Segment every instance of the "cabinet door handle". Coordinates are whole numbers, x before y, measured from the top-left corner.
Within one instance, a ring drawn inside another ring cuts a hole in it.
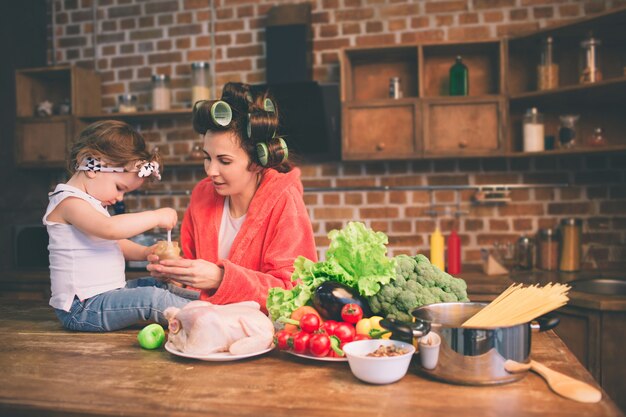
[[[467,147],[468,146],[468,142],[465,140],[461,140],[458,145],[462,149]]]
[[[379,151],[380,151],[384,150],[386,146],[384,142],[379,142],[376,146],[376,150]]]

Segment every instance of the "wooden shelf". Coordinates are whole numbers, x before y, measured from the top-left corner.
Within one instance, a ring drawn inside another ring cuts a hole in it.
[[[621,145],[609,145],[602,147],[597,147],[581,146],[568,149],[558,149],[539,152],[508,152],[503,156],[514,158],[522,157],[549,156],[559,156],[587,154],[592,154],[617,153],[626,152],[626,144]]]
[[[510,99],[512,105],[520,105],[531,104],[535,105],[547,102],[573,102],[585,100],[610,104],[619,102],[623,103],[626,96],[626,75],[618,78],[609,79],[591,84],[582,84],[560,87],[555,89],[529,92],[512,95]]]
[[[173,109],[166,111],[141,111],[129,113],[121,113],[117,112],[94,114],[80,116],[81,119],[88,121],[92,121],[109,119],[124,120],[138,120],[155,119],[171,117],[181,117],[188,116],[190,119],[192,114],[191,108],[183,108],[179,109]]]

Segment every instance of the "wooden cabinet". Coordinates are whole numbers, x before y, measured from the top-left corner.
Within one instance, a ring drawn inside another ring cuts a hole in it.
[[[626,104],[626,13],[623,9],[517,38],[477,42],[427,44],[344,49],[341,54],[342,122],[342,157],[347,160],[388,159],[403,159],[474,156],[520,156],[537,154],[523,152],[522,117],[528,108],[537,107],[545,117],[545,133],[558,141],[559,115],[580,114],[575,148],[540,152],[550,154],[626,151],[624,108]],[[541,42],[547,36],[553,36],[560,82],[554,90],[537,91],[537,73]],[[599,64],[604,80],[591,84],[581,84],[579,72],[580,44],[590,33],[601,42]],[[464,97],[449,97],[449,71],[457,56],[461,56],[469,73],[469,95]],[[590,147],[585,143],[597,126],[604,129],[609,145],[601,148]],[[389,83],[391,77],[399,77],[403,95],[402,99],[389,98]],[[392,144],[383,138],[395,138]]]
[[[16,161],[20,166],[32,168],[47,167],[61,167],[65,165],[68,145],[79,132],[82,125],[77,118],[70,116],[54,116],[42,118],[19,118],[16,123]]]
[[[523,148],[522,131],[522,118],[527,108],[536,107],[545,117],[545,134],[554,136],[557,143],[561,115],[580,115],[577,125],[574,151],[597,150],[586,143],[596,127],[602,127],[609,144],[605,149],[609,151],[626,149],[624,108],[626,108],[626,52],[626,8],[620,11],[608,13],[574,23],[544,30],[527,36],[515,38],[508,41],[508,63],[507,67],[510,117],[509,134],[512,154],[520,154]],[[541,43],[548,37],[553,38],[554,61],[558,68],[558,85],[553,89],[539,90],[538,69]],[[584,59],[580,43],[591,35],[602,43],[598,48],[598,66],[602,74],[602,80],[594,83],[581,83],[582,64]]]
[[[99,113],[101,109],[101,83],[99,75],[90,70],[73,66],[59,66],[55,67],[34,68],[17,70],[15,75],[16,79],[16,160],[17,165],[32,168],[64,167],[68,147],[85,123],[78,117],[91,113]],[[37,105],[46,100],[52,103],[54,110],[52,116],[41,116],[37,114]],[[61,104],[69,105],[68,111],[59,111]]]
[[[502,154],[504,147],[504,141],[506,114],[504,99],[500,98],[473,97],[458,99],[450,98],[426,99],[422,102],[424,131],[423,147],[425,156],[465,156],[493,154]]]
[[[623,344],[626,337],[626,312],[620,311],[605,311],[582,308],[569,305],[558,310],[560,322],[555,331],[577,358],[590,372],[608,394],[622,409],[626,411],[626,399],[623,395],[626,390],[626,383],[623,377],[626,373],[626,361],[623,357]]]

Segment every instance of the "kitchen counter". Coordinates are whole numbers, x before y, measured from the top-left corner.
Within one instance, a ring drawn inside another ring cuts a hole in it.
[[[460,415],[477,416],[623,416],[605,393],[602,402],[595,404],[578,403],[555,395],[540,377],[532,373],[517,383],[487,387],[455,386],[427,379],[413,366],[405,378],[395,384],[378,386],[361,383],[352,376],[347,363],[328,363],[297,358],[282,352],[273,351],[258,357],[234,362],[203,362],[176,357],[164,350],[148,351],[140,349],[136,341],[137,329],[103,334],[76,333],[63,330],[46,302],[18,301],[0,298],[0,328],[4,341],[0,349],[0,415],[56,416],[79,415],[108,416],[118,415],[135,416],[250,416],[434,416]],[[593,379],[556,335],[550,332],[533,334],[532,358],[557,370],[597,386]]]
[[[488,276],[476,268],[471,268],[467,271],[457,276],[465,280],[468,286],[468,295],[471,301],[491,301],[513,283],[536,284],[544,285],[550,282],[557,283],[567,283],[578,279],[609,278],[626,280],[626,274],[622,271],[607,271],[603,270],[568,273],[555,271],[543,271],[539,270],[529,271],[514,271],[507,275],[500,275]],[[626,312],[626,297],[614,295],[600,295],[571,290],[568,295],[570,299],[567,305],[582,308],[604,311]]]

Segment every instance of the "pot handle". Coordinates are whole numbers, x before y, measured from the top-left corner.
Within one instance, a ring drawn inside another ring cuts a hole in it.
[[[540,332],[546,331],[554,328],[560,323],[560,318],[556,316],[557,315],[553,313],[549,313],[535,319],[531,324],[531,329],[539,329]],[[536,322],[537,324],[533,323]]]
[[[392,331],[391,338],[413,344],[414,336],[420,337],[426,335],[430,330],[430,323],[428,322],[417,319],[415,323],[408,323],[391,318],[380,320],[380,325],[384,328]]]

